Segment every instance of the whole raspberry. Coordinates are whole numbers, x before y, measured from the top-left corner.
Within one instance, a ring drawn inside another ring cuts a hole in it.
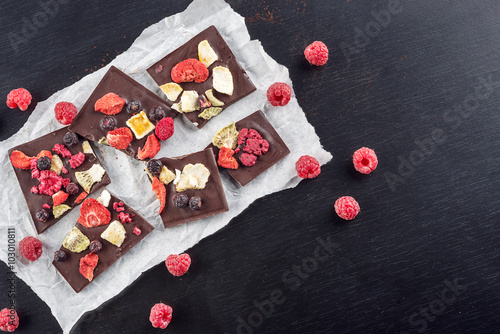
[[[41,256],[42,252],[42,242],[36,238],[34,237],[29,236],[22,239],[19,243],[19,251],[21,255],[30,261],[34,261],[36,260]]]
[[[0,331],[9,332],[14,332],[17,328],[19,325],[19,318],[15,310],[5,308],[0,311]]]
[[[32,98],[32,97],[28,90],[27,90],[23,88],[19,88],[9,92],[6,103],[9,108],[13,109],[17,107],[22,111],[25,111],[28,107],[31,102]]]
[[[188,254],[184,254],[178,255],[172,254],[167,257],[167,258],[165,262],[167,268],[170,273],[175,276],[181,276],[187,272],[189,268],[191,263],[191,259],[189,255]]]
[[[375,170],[378,164],[378,160],[374,150],[366,147],[363,147],[354,152],[353,157],[353,162],[355,169],[359,172],[364,174],[368,174]]]
[[[338,216],[346,220],[351,220],[355,218],[356,216],[360,211],[360,207],[358,203],[353,197],[347,196],[343,196],[336,200],[335,204],[334,205],[335,210]]]
[[[162,141],[166,140],[172,136],[174,132],[174,122],[173,118],[169,117],[165,117],[160,120],[157,125],[155,131],[156,136]]]
[[[173,309],[167,305],[162,303],[158,303],[151,308],[149,320],[154,328],[158,328],[165,329],[171,321],[172,317]]]
[[[267,91],[267,98],[271,105],[276,106],[283,106],[287,105],[290,100],[291,96],[291,90],[290,86],[285,83],[277,82],[269,87]]]
[[[313,178],[319,175],[321,171],[319,162],[315,158],[308,155],[304,155],[299,158],[295,166],[298,176],[302,178]]]
[[[60,102],[58,103],[57,103],[54,109],[56,119],[57,119],[60,124],[66,125],[70,124],[76,116],[77,112],[77,110],[76,106],[69,102]]]
[[[324,43],[320,41],[316,41],[305,48],[304,54],[306,58],[311,64],[319,66],[323,65],[327,62],[328,58],[328,49]]]

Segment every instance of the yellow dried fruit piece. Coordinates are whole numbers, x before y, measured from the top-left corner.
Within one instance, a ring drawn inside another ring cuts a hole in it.
[[[212,72],[213,80],[213,88],[217,91],[224,94],[229,95],[233,95],[233,78],[231,73],[229,69],[222,66],[218,66],[213,68]]]
[[[213,145],[214,145],[220,149],[224,146],[228,148],[235,149],[237,145],[239,132],[237,130],[234,121],[233,122],[219,130],[215,135],[212,140]]]
[[[73,227],[66,237],[63,242],[63,247],[64,247],[72,252],[77,253],[79,253],[87,249],[90,244],[90,242],[89,238],[82,233],[77,227]]]
[[[89,170],[81,172],[76,172],[75,175],[77,181],[87,193],[89,193],[94,183],[101,181],[103,176],[104,176],[105,172],[104,168],[98,164],[94,164]]]
[[[56,219],[63,215],[65,212],[71,209],[71,207],[65,204],[60,204],[60,205],[53,207],[53,214]]]
[[[60,157],[56,154],[55,154],[53,155],[52,156],[51,166],[50,170],[54,172],[58,175],[60,175],[62,170],[63,165],[64,166],[63,162]]]
[[[179,84],[172,82],[168,83],[160,86],[160,88],[165,94],[170,101],[175,101],[183,90],[183,89]]]
[[[209,107],[211,108],[206,108],[203,112],[198,115],[198,117],[208,120],[218,115],[223,109],[219,107]]]
[[[207,40],[202,40],[198,45],[198,54],[200,62],[202,62],[207,68],[216,61],[218,60],[218,56],[217,55]]]
[[[179,103],[175,103],[170,107],[173,109],[181,113],[183,113],[182,106],[181,107],[181,102],[177,102]]]
[[[221,101],[214,96],[213,91],[214,90],[210,89],[206,91],[205,94],[210,102],[212,106],[217,107],[223,106],[224,104],[225,103]]]
[[[82,142],[82,148],[84,153],[89,154],[93,154],[95,155],[93,150],[89,142],[89,141],[86,140]]]
[[[181,101],[180,101],[182,108],[182,112],[186,113],[194,111],[198,109],[197,102],[198,97],[198,93],[195,91],[184,91],[181,97]]]
[[[201,163],[194,164],[196,165],[190,164],[184,166],[183,170],[176,185],[176,191],[180,192],[191,189],[204,189],[210,175],[210,171]]]
[[[119,247],[122,245],[126,237],[126,231],[123,225],[123,224],[116,220],[112,221],[114,222],[111,222],[104,232],[101,234],[101,238],[105,239],[106,240],[116,246]]]
[[[165,166],[163,166],[161,172],[159,176],[159,180],[164,184],[167,185],[175,179],[176,175]]]
[[[155,129],[155,125],[149,120],[144,111],[141,112],[133,116],[126,122],[127,126],[131,129],[137,139],[140,139],[144,137],[148,134]]]

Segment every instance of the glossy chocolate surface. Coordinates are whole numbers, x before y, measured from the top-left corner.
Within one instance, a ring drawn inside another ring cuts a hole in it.
[[[234,90],[232,95],[228,95],[217,92],[213,90],[215,97],[225,103],[221,108],[225,108],[256,90],[256,88],[248,76],[246,72],[238,62],[227,44],[214,26],[210,26],[181,46],[147,69],[147,71],[159,86],[173,81],[171,77],[171,70],[175,65],[184,60],[190,58],[198,59],[198,43],[206,39],[218,56],[219,60],[210,65],[208,68],[210,74],[207,80],[202,83],[189,82],[180,84],[184,90],[193,90],[197,91],[199,95],[204,94],[205,90],[212,89],[212,69],[217,66],[223,66],[228,68],[231,72],[233,79]],[[183,114],[199,128],[201,128],[209,121],[198,117],[201,111],[195,111]],[[160,64],[162,66],[161,71],[157,71]],[[175,102],[180,101],[181,94],[178,98]]]

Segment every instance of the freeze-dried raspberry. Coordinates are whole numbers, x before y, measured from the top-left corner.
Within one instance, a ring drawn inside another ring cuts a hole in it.
[[[336,200],[335,204],[334,205],[335,210],[338,216],[346,220],[351,220],[355,218],[356,216],[360,211],[360,207],[358,203],[353,197],[349,196],[343,196]]]
[[[31,102],[32,98],[32,97],[28,90],[27,90],[23,88],[19,88],[9,92],[6,103],[9,108],[13,109],[17,107],[22,111],[25,111],[28,107]]]
[[[196,59],[191,58],[180,62],[172,68],[171,73],[172,80],[176,83],[191,82],[201,83],[207,80],[209,72],[205,65]]]
[[[145,144],[143,148],[139,148],[137,155],[137,156],[140,160],[144,160],[148,158],[154,158],[161,148],[161,144],[155,134],[150,134],[147,139]]]
[[[38,194],[38,188],[37,186],[33,186],[32,188],[31,186],[30,192],[36,194]]]
[[[284,106],[288,104],[290,100],[291,96],[291,90],[290,86],[285,83],[276,82],[269,87],[267,91],[267,98],[271,105],[276,106]]]
[[[90,253],[80,259],[80,264],[79,271],[89,282],[93,280],[94,272],[94,270],[97,265],[99,258],[97,254],[93,253]]]
[[[10,160],[13,166],[17,168],[24,169],[29,169],[32,167],[32,163],[33,157],[29,157],[22,152],[17,150],[15,150],[11,153],[10,158]],[[35,166],[36,164],[36,160],[35,160]]]
[[[162,141],[166,140],[172,136],[174,132],[174,123],[173,118],[169,117],[165,117],[160,120],[156,126],[155,133],[158,138]]]
[[[88,195],[84,190],[75,200],[75,204],[78,204],[82,202]]]
[[[118,216],[118,217],[122,224],[129,223],[132,221],[132,215],[129,213],[120,212]]]
[[[90,228],[108,224],[111,220],[111,212],[94,198],[89,198],[84,201],[80,209],[80,216],[77,221],[82,225],[88,228]]]
[[[65,202],[69,195],[70,194],[65,193],[64,191],[60,190],[52,196],[53,201],[53,205],[54,207],[59,205]]]
[[[85,159],[85,155],[83,152],[79,152],[78,154],[72,156],[69,162],[72,168],[74,169],[78,167],[83,163]]]
[[[246,144],[246,145],[243,150],[246,152],[254,154],[258,156],[267,153],[269,149],[269,144],[267,140],[261,139],[247,139]]]
[[[45,203],[41,206],[46,209],[51,209],[51,206],[47,203]]]
[[[41,256],[42,252],[42,242],[36,238],[34,237],[29,236],[22,239],[19,243],[19,251],[21,255],[30,261],[34,261],[36,260]]]
[[[108,132],[106,136],[109,145],[113,147],[118,149],[125,150],[133,139],[133,135],[131,131],[128,127],[122,127]]]
[[[19,318],[16,311],[12,309],[5,308],[0,311],[0,331],[9,332],[14,332],[17,328],[19,325]]]
[[[71,181],[68,179],[63,179],[62,177],[57,175],[54,171],[46,170],[39,172],[38,179],[40,183],[38,187],[39,194],[42,194],[51,196],[55,193],[59,191],[65,185],[63,183]],[[69,180],[65,181],[64,180]]]
[[[71,152],[62,144],[55,144],[52,150],[52,151],[56,153],[64,158],[70,158],[71,156]]]
[[[76,116],[77,112],[77,110],[76,106],[69,102],[60,102],[56,104],[54,108],[55,116],[58,122],[64,125],[67,125],[71,123]]]
[[[142,233],[141,229],[137,228],[139,227],[134,227],[133,232],[135,235],[140,236]]]
[[[241,163],[244,165],[248,167],[254,166],[257,160],[257,156],[253,154],[245,153],[243,153],[240,158]]]
[[[185,254],[178,255],[172,254],[168,256],[165,262],[167,268],[170,273],[175,276],[181,276],[187,272],[189,268],[191,263],[191,259],[189,255],[184,253]]]
[[[154,328],[158,328],[165,329],[171,321],[172,317],[173,309],[168,305],[161,303],[159,303],[154,305],[151,309],[149,319],[151,323]]]
[[[355,169],[359,172],[364,174],[368,174],[375,170],[378,164],[378,160],[374,150],[366,147],[363,147],[354,152],[353,157],[353,162]]]
[[[302,178],[313,178],[319,175],[321,170],[320,169],[320,164],[315,158],[308,155],[305,155],[300,157],[295,166],[298,176]]]
[[[220,149],[217,162],[219,166],[230,169],[236,169],[239,167],[238,163],[234,157],[233,156],[235,152],[230,148],[224,146]]]
[[[240,130],[238,137],[238,145],[243,145],[247,139],[262,139],[262,137],[257,130],[253,129],[250,129],[244,128]]]
[[[125,100],[116,94],[114,93],[108,93],[98,100],[96,101],[95,106],[95,110],[103,113],[107,115],[114,115],[120,113],[122,109],[125,104]]]
[[[68,174],[69,173],[67,169],[65,169],[67,168],[63,166],[62,165],[61,170],[63,174]]]
[[[304,54],[306,58],[311,64],[319,66],[323,65],[327,62],[328,58],[328,49],[324,43],[320,41],[316,41],[305,48]]]

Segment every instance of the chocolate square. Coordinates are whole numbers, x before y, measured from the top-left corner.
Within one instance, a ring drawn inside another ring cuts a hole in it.
[[[204,165],[211,173],[204,189],[192,189],[181,192],[189,197],[197,196],[202,199],[202,207],[198,210],[192,210],[189,208],[179,208],[175,206],[172,199],[177,194],[174,183],[172,182],[165,186],[166,190],[166,202],[165,207],[161,214],[161,217],[165,227],[167,228],[215,215],[229,210],[221,180],[212,149],[209,148],[202,151],[175,158],[159,158],[163,165],[173,172],[177,169],[182,172],[184,165],[200,163]]]
[[[152,92],[114,66],[111,66],[82,108],[77,115],[70,126],[70,130],[79,134],[92,141],[97,141],[106,136],[108,130],[102,129],[100,125],[101,119],[107,115],[95,110],[95,105],[96,101],[108,93],[115,93],[125,100],[126,103],[120,113],[110,116],[116,119],[117,124],[116,128],[127,127],[126,121],[131,118],[134,114],[129,114],[126,109],[129,102],[135,100],[140,101],[141,109],[149,116],[149,112],[155,107],[161,107],[165,112],[165,116],[174,118],[177,114],[177,111],[171,109],[169,104]],[[147,135],[140,139],[136,139],[135,134],[132,141],[127,149],[121,151],[132,157],[137,159],[137,153],[139,148],[143,148],[149,134],[154,133],[154,129]]]
[[[234,155],[237,159],[239,163],[239,169],[225,169],[229,175],[235,179],[241,186],[244,186],[289,154],[290,151],[282,139],[268,120],[263,113],[259,110],[235,123],[237,131],[241,131],[244,128],[257,130],[261,134],[262,138],[269,142],[269,148],[268,152],[258,157],[255,165],[248,167],[240,163],[239,158],[243,152],[243,148],[240,144],[240,152]],[[207,147],[211,147],[218,158],[219,148],[211,144]]]
[[[131,213],[135,215],[132,219],[132,222],[123,224],[126,231],[126,237],[121,247],[117,247],[99,236],[105,231],[109,224],[91,228],[87,228],[77,222],[76,226],[82,233],[88,237],[90,241],[99,240],[103,246],[101,251],[97,253],[99,260],[94,272],[93,281],[131,249],[149,234],[155,228],[129,206],[125,204],[123,206],[125,213]],[[88,248],[80,253],[74,253],[62,246],[59,248],[66,253],[66,260],[62,262],[53,261],[52,263],[68,283],[77,293],[84,289],[90,283],[79,271],[80,259],[91,252]],[[121,200],[111,194],[111,198],[108,208],[111,214],[111,222],[118,219],[118,213],[113,208],[113,202],[119,202]],[[142,232],[139,236],[133,234],[134,227],[138,227]]]
[[[202,83],[188,82],[179,84],[185,90],[196,90],[200,96],[207,90],[213,88],[212,81],[212,69],[217,66],[224,66],[229,69],[233,77],[234,90],[232,95],[228,95],[213,91],[216,98],[225,103],[221,108],[225,108],[256,90],[256,88],[248,76],[246,72],[238,62],[231,50],[218,31],[213,25],[203,31],[150,67],[147,71],[159,86],[173,81],[171,77],[171,71],[174,66],[185,59],[191,58],[198,59],[198,43],[206,39],[218,56],[219,60],[210,65],[208,68],[210,74],[207,80]],[[199,128],[201,128],[209,121],[198,117],[201,111],[188,112],[183,115]],[[174,102],[179,102],[181,95]]]
[[[52,209],[47,210],[50,214],[47,222],[39,222],[36,218],[36,212],[46,203],[52,206],[53,202],[51,196],[31,193],[31,187],[39,185],[39,181],[35,178],[31,178],[31,170],[24,170],[13,167],[30,212],[31,217],[38,234],[43,232],[54,224],[72,210],[66,211],[63,215],[56,219],[52,213]],[[63,139],[64,135],[68,132],[68,128],[66,127],[10,149],[8,153],[10,155],[14,150],[18,150],[31,157],[36,157],[40,151],[47,150],[54,154],[52,150],[55,144],[64,144]],[[98,164],[102,166],[98,158],[93,154],[85,154],[85,159],[83,163],[75,169],[71,168],[69,162],[69,158],[64,158],[60,156],[68,173],[59,175],[64,178],[68,178],[79,186],[79,192],[75,195],[70,195],[63,204],[67,204],[73,208],[78,205],[73,202],[83,190],[77,181],[75,176],[75,172],[89,170],[94,164]],[[106,172],[101,181],[93,185],[91,189],[92,193],[112,182]],[[85,139],[78,135],[79,140],[78,144],[72,147],[64,146],[74,155],[83,152],[82,143]]]

